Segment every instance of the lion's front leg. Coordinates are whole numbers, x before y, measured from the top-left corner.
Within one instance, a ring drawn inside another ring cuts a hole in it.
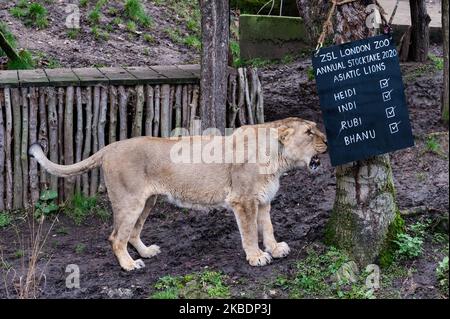
[[[274,236],[274,233],[270,215],[270,211],[271,205],[267,204],[265,205],[259,205],[257,218],[258,222],[258,228],[263,237],[263,244],[264,242],[265,251],[270,253],[274,258],[280,258],[285,257],[289,254],[290,250],[289,246],[284,242],[277,242]]]
[[[241,234],[242,244],[244,250],[246,254],[246,257],[250,265],[255,266],[263,266],[269,264],[273,258],[268,253],[261,250],[258,244],[258,231],[257,216],[258,206],[257,202],[252,199],[241,199],[241,200],[233,202],[232,206],[238,225]]]

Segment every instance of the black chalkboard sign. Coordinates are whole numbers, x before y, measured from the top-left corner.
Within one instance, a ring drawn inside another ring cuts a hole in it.
[[[414,144],[404,93],[404,89],[397,51],[391,38],[385,34],[366,39],[331,47],[324,48],[315,54],[312,59],[327,137],[332,166],[335,166],[408,147]]]

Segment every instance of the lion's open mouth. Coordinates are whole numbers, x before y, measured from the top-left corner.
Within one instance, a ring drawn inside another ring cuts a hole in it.
[[[315,170],[321,165],[319,157],[316,155],[312,157],[309,164],[309,168],[312,170]]]

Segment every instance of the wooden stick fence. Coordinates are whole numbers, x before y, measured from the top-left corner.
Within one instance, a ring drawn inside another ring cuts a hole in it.
[[[38,200],[41,191],[47,189],[57,190],[59,200],[68,200],[77,191],[89,197],[106,190],[100,169],[95,169],[79,177],[62,179],[48,174],[27,153],[29,146],[38,140],[44,147],[44,151],[51,161],[63,164],[71,164],[83,160],[110,143],[142,135],[167,137],[182,131],[200,135],[199,100],[199,66],[195,65],[145,67],[65,69],[10,71],[0,71],[0,211],[27,208]],[[230,69],[229,81],[232,85],[229,91],[229,127],[262,122],[263,118],[261,83],[256,70]],[[242,75],[244,83],[239,82]]]

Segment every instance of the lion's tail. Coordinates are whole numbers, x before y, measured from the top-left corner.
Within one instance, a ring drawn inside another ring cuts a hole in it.
[[[62,177],[68,177],[81,174],[94,168],[98,167],[102,164],[102,160],[105,148],[102,149],[88,158],[78,163],[70,165],[60,165],[53,162],[48,159],[45,155],[40,144],[35,143],[30,146],[28,153],[36,159],[39,164],[43,167],[50,173],[57,176]]]

